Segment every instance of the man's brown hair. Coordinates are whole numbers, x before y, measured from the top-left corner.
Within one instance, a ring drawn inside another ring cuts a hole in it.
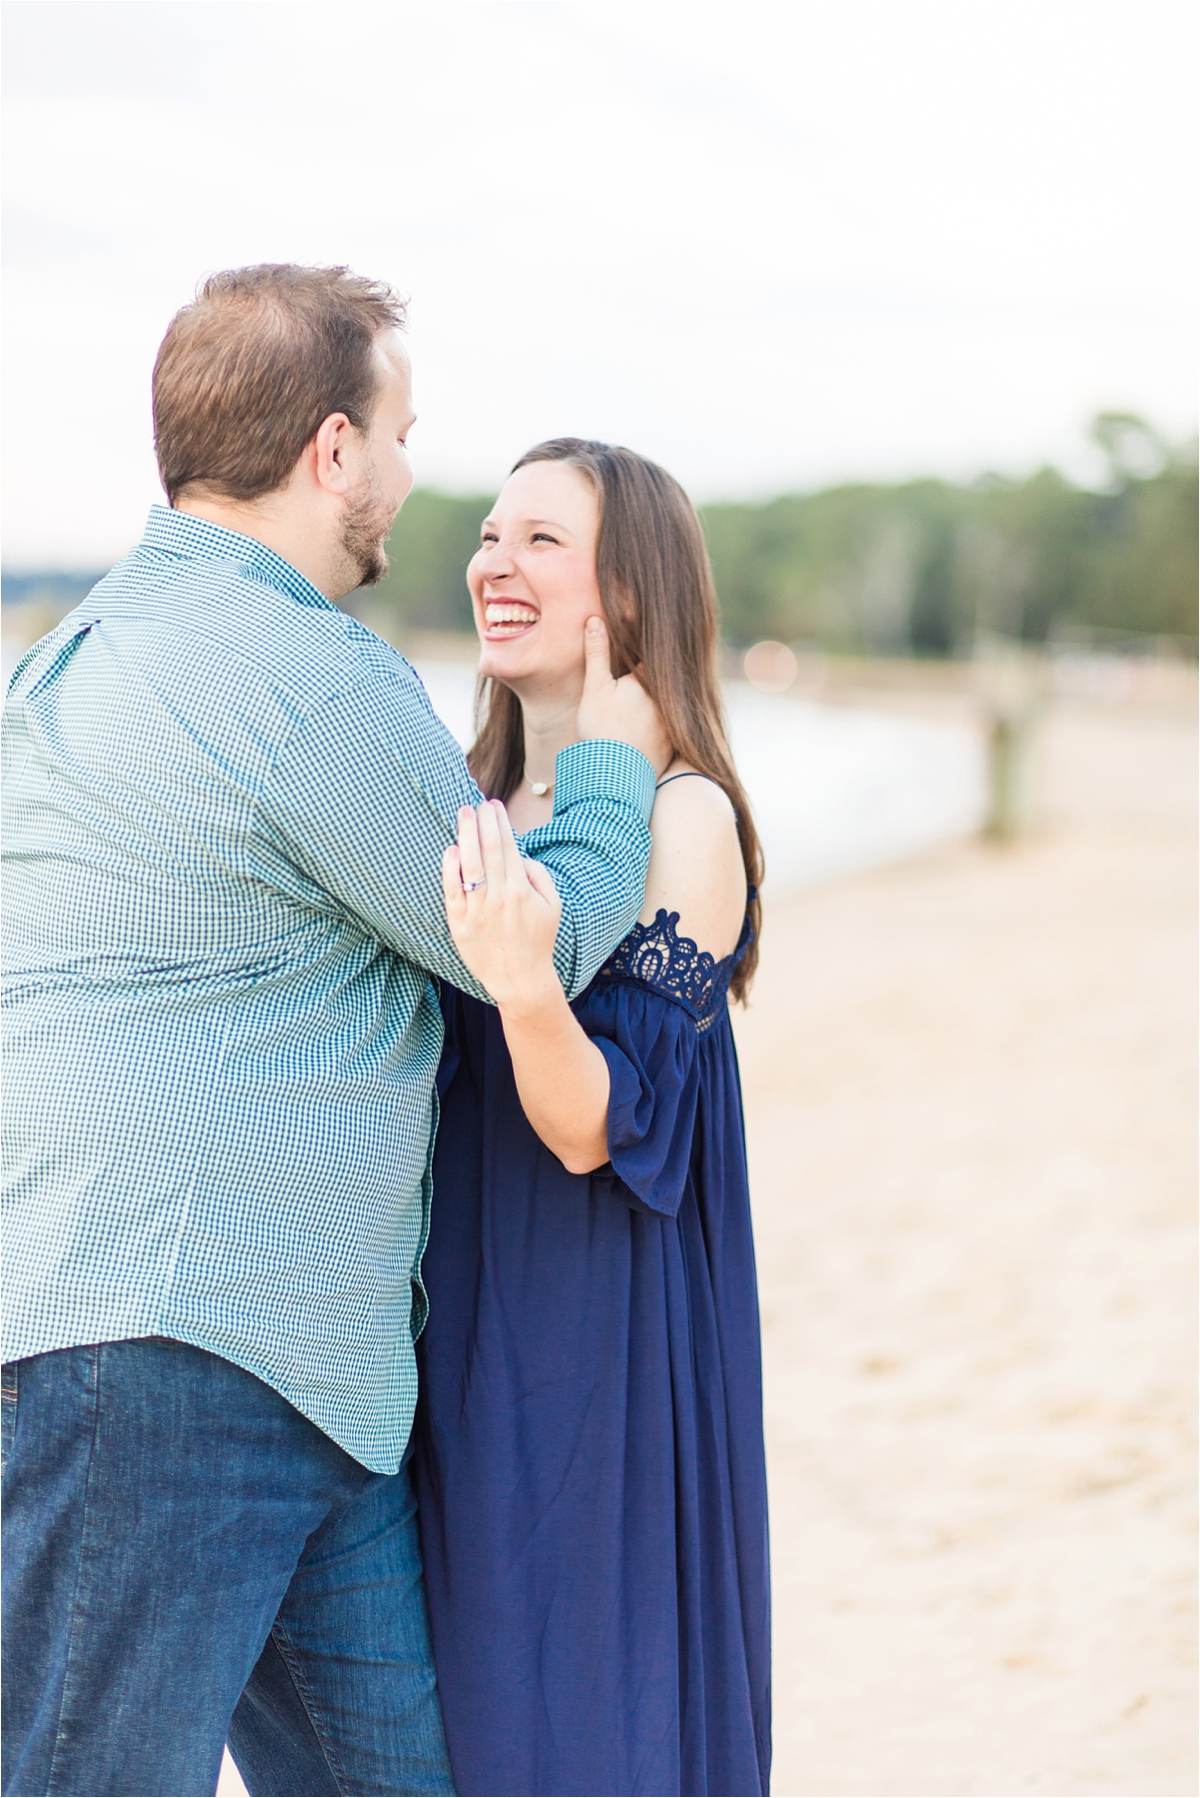
[[[373,351],[378,333],[405,323],[406,303],[384,283],[355,275],[344,267],[312,268],[289,264],[266,264],[214,273],[171,322],[159,350],[153,374],[153,409],[156,452],[162,484],[172,505],[189,487],[229,499],[251,500],[282,487],[325,417],[341,411],[357,429],[367,429],[374,406],[378,372]]]

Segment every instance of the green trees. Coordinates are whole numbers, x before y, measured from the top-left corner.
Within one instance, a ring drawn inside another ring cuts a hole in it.
[[[1093,503],[1090,579],[1080,621],[1118,630],[1137,630],[1195,637],[1196,631],[1197,504],[1196,467],[1181,458],[1172,458],[1149,478],[1129,476],[1110,494],[1097,496]]]
[[[720,504],[702,508],[728,638],[740,643],[767,636],[853,652],[947,655],[967,647],[980,629],[1037,643],[1067,627],[1194,639],[1196,632],[1197,477],[1194,445],[1170,452],[1140,421],[1119,415],[1102,415],[1093,432],[1108,454],[1110,479],[1103,492],[1077,488],[1049,467],[1019,482],[989,476],[967,488],[929,479],[891,487],[857,485],[778,499],[759,506]]]
[[[989,476],[967,487],[926,479],[893,486],[858,484],[774,498],[762,504],[716,503],[701,508],[721,601],[723,634],[736,645],[768,637],[853,653],[951,655],[966,650],[980,630],[1037,643],[1071,628],[1194,639],[1196,632],[1197,471],[1194,445],[1172,450],[1141,420],[1126,414],[1102,414],[1091,432],[1109,465],[1103,490],[1077,488],[1051,467],[1018,482]],[[472,619],[463,576],[491,497],[454,497],[418,490],[409,499],[392,534],[390,575],[370,599],[391,609],[398,628],[470,629]]]
[[[419,488],[412,493],[398,517],[389,542],[390,572],[382,584],[371,591],[372,602],[385,604],[395,612],[400,628],[472,630],[473,622],[465,580],[466,565],[479,546],[481,522],[487,515],[494,496],[450,496]]]

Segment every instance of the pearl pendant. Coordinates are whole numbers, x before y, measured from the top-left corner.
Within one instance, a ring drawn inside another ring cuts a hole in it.
[[[532,792],[535,796],[542,797],[550,791],[549,783],[530,781],[530,787]]]

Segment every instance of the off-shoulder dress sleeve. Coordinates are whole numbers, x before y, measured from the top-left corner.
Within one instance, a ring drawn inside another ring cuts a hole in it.
[[[609,1166],[592,1175],[594,1181],[608,1184],[632,1206],[670,1217],[677,1216],[689,1176],[700,1087],[699,1037],[695,1019],[676,1002],[630,981],[600,981],[589,995],[580,1021],[607,1061],[611,1082],[607,1131]]]

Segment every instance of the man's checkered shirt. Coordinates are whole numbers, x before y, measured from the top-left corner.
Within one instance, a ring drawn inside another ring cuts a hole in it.
[[[485,997],[458,957],[445,925],[439,868],[460,805],[479,801],[459,748],[437,719],[411,666],[262,544],[185,514],[155,506],[143,542],[17,667],[6,708],[7,1360],[94,1341],[162,1334],[219,1354],[265,1380],[369,1468],[394,1471],[407,1442],[417,1383],[412,1342],[425,1314],[418,1270],[429,1218],[433,1083],[443,1035],[432,974]],[[579,992],[637,915],[648,857],[654,771],[632,748],[589,741],[559,755],[553,820],[522,842],[552,869],[565,906],[555,960],[568,993]]]

